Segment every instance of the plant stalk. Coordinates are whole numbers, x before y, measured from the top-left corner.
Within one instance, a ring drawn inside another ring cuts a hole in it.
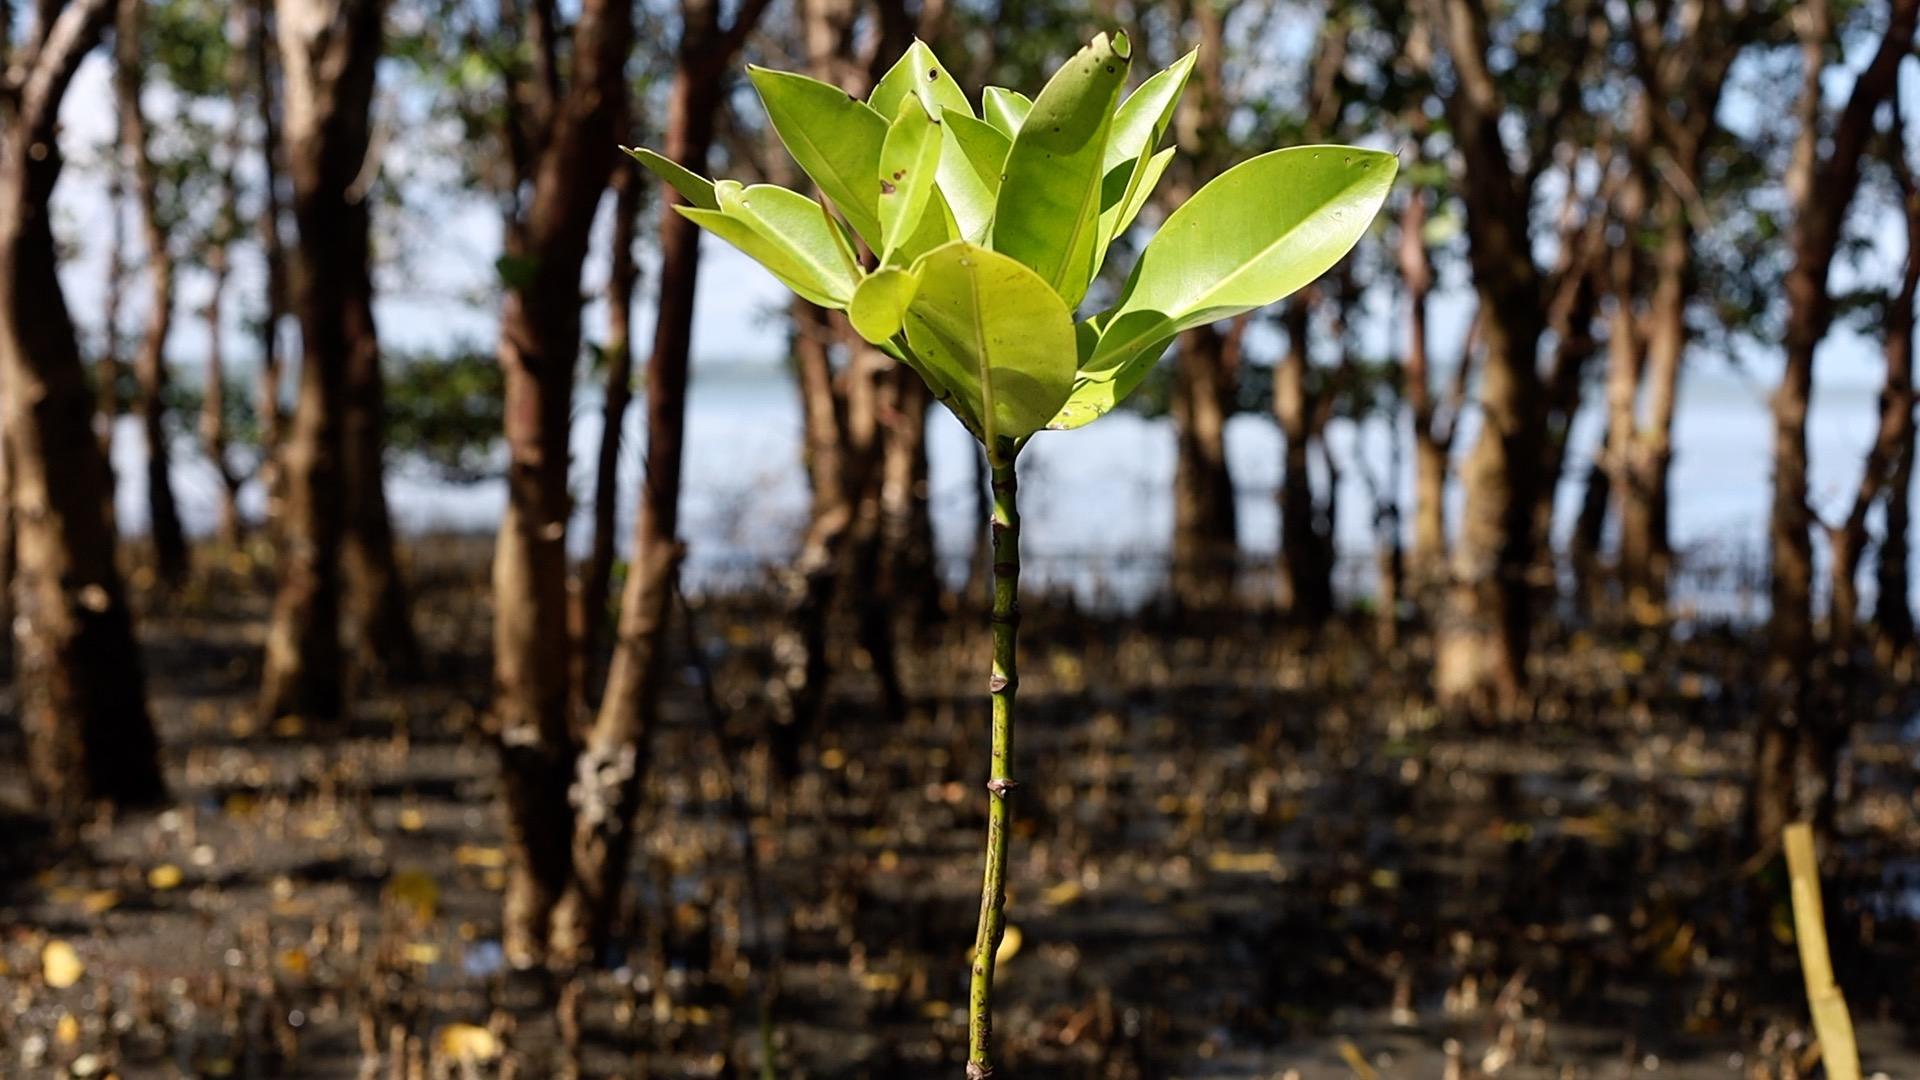
[[[1014,455],[989,445],[993,510],[990,525],[993,549],[991,622],[993,650],[989,687],[991,700],[991,752],[987,841],[981,906],[971,972],[969,1035],[968,1080],[984,1080],[993,1073],[990,1057],[992,988],[996,958],[1005,925],[1005,884],[1010,798],[1016,786],[1009,773],[1015,695],[1017,690],[1016,639],[1018,623],[1019,523]]]

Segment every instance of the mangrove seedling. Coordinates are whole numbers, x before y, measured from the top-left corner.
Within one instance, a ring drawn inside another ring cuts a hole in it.
[[[1127,94],[1130,46],[1125,34],[1098,35],[1064,64],[1033,99],[1010,89],[987,87],[978,110],[926,45],[915,42],[864,100],[802,74],[748,67],[773,128],[825,201],[776,186],[707,179],[645,148],[628,151],[680,195],[677,212],[753,257],[801,298],[845,314],[861,337],[914,372],[983,445],[991,469],[993,558],[990,762],[985,869],[971,974],[967,1077],[989,1077],[992,977],[1003,928],[1012,767],[1020,558],[1015,459],[1037,431],[1077,429],[1111,410],[1137,386],[1177,335],[1278,301],[1326,272],[1356,244],[1383,203],[1398,166],[1393,154],[1350,146],[1318,145],[1275,150],[1246,160],[1215,177],[1163,220],[1105,310],[1079,314],[1111,243],[1135,222],[1175,151],[1160,147],[1195,60],[1191,53]]]

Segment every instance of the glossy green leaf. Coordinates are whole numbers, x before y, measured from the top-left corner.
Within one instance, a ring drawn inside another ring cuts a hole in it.
[[[658,178],[669,184],[692,206],[710,210],[719,209],[713,182],[649,149],[643,148],[622,147],[621,149]]]
[[[1127,77],[1129,46],[1124,34],[1100,35],[1068,61],[1046,85],[1011,145],[995,207],[990,246],[1030,267],[1057,291],[1070,308],[1080,302],[1093,276],[1104,175],[1103,166],[1116,101]]]
[[[1318,277],[1345,255],[1365,232],[1386,197],[1398,165],[1393,154],[1347,146],[1308,146],[1274,151],[1249,160],[1221,174],[1170,215],[1146,247],[1083,373],[1097,377],[1118,367],[1142,362],[1143,348],[1155,340],[1164,341],[1184,329],[1221,320],[1275,302]]]
[[[1194,64],[1196,53],[1191,51],[1174,64],[1156,74],[1119,104],[1104,161],[1103,197],[1098,246],[1101,260],[1112,240],[1123,232],[1145,200],[1142,189],[1150,193],[1159,175],[1147,178],[1157,156],[1156,150],[1171,121]]]
[[[1002,170],[1011,140],[990,124],[950,109],[942,115],[943,143],[938,172],[938,185],[945,194],[958,224],[961,237],[972,242],[984,243],[991,223]]]
[[[1175,154],[1176,148],[1170,146],[1153,155],[1147,162],[1143,172],[1127,203],[1118,209],[1109,238],[1117,238],[1125,233],[1149,200]],[[1108,219],[1103,212],[1103,223]]]
[[[920,99],[928,116],[940,117],[943,110],[952,109],[972,117],[973,110],[965,94],[928,46],[917,38],[875,86],[869,97],[869,105],[883,117],[897,116],[900,101],[910,93]]]
[[[919,278],[908,270],[887,267],[864,278],[855,291],[848,309],[849,319],[856,330],[868,342],[878,345],[887,343],[901,332],[906,311],[918,290]]]
[[[839,227],[820,203],[773,184],[742,188],[737,182],[723,181],[714,186],[720,210],[676,206],[683,215],[741,250],[758,262],[795,293],[820,306],[835,309],[846,308],[860,280]]]
[[[961,237],[957,221],[936,185],[930,194],[926,209],[913,233],[902,242],[892,259],[893,265],[909,265],[921,256],[934,249]]]
[[[935,183],[942,146],[941,126],[929,115],[917,97],[906,94],[899,99],[898,112],[890,126],[881,152],[876,175],[879,190],[878,203],[882,240],[881,263],[886,266],[897,248],[917,229]]]
[[[889,123],[867,105],[838,88],[803,75],[749,66],[749,73],[774,128],[791,155],[870,247],[880,245],[882,233],[878,213],[879,186],[876,181],[881,153]]]
[[[1063,301],[1038,275],[1014,259],[977,245],[957,241],[926,254],[912,268],[920,283],[904,319],[910,351],[981,423],[976,433],[991,446],[998,438],[1021,438],[1047,425],[1072,391],[1077,354],[1072,318]]]
[[[987,86],[983,92],[983,117],[995,128],[1010,140],[1017,135],[1033,105],[1033,101],[1017,91],[995,86]]]

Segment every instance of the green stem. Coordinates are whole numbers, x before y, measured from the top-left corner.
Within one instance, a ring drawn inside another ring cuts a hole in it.
[[[992,987],[996,957],[1004,929],[1005,884],[1009,813],[1008,801],[1016,785],[1009,775],[1014,703],[1018,683],[1015,652],[1018,620],[1019,530],[1014,450],[989,446],[994,511],[990,527],[994,552],[992,605],[991,744],[988,829],[981,906],[971,972],[968,1080],[983,1080],[993,1074],[990,1056]]]

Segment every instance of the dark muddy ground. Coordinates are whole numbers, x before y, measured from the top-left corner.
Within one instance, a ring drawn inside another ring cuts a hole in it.
[[[985,638],[970,615],[935,627],[904,653],[915,709],[903,723],[876,715],[870,677],[853,672],[795,787],[769,799],[762,729],[767,640],[779,621],[763,595],[693,601],[724,718],[703,705],[691,663],[659,734],[626,944],[605,970],[564,986],[503,970],[498,940],[499,834],[487,724],[486,601],[472,560],[419,565],[422,628],[434,655],[431,678],[409,689],[371,688],[345,731],[251,722],[261,616],[253,567],[222,555],[223,565],[143,623],[176,809],[97,824],[75,848],[56,849],[33,824],[10,719],[0,729],[5,876],[0,891],[0,1076],[756,1076],[768,1040],[781,1077],[957,1077],[983,818]],[[1009,956],[1000,990],[1001,1077],[1773,1077],[1814,1075],[1778,866],[1746,863],[1737,837],[1756,687],[1753,641],[1737,633],[1557,635],[1540,657],[1542,704],[1532,722],[1492,727],[1440,715],[1421,700],[1422,646],[1385,656],[1358,627],[1301,637],[1256,614],[1114,619],[1033,603],[1025,625]],[[1825,869],[1837,965],[1861,1032],[1868,1074],[1920,1078],[1920,823],[1913,694],[1862,682],[1839,839]]]

